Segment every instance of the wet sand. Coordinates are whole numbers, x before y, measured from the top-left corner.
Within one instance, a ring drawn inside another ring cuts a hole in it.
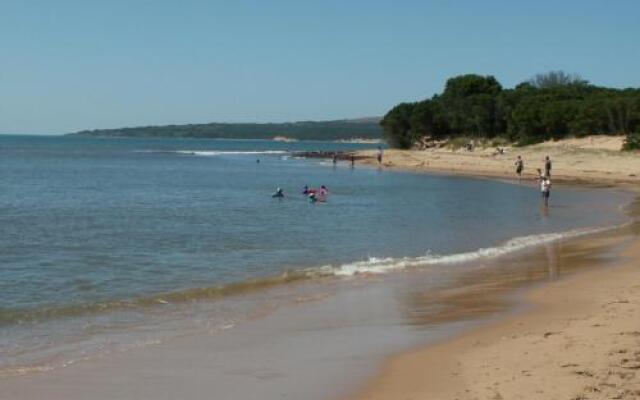
[[[473,330],[449,341],[407,352],[390,359],[381,373],[365,390],[349,398],[366,400],[385,399],[640,399],[640,381],[637,374],[640,369],[640,258],[640,239],[635,225],[618,234],[628,238],[613,247],[602,246],[606,241],[615,242],[615,238],[608,235],[582,240],[571,251],[560,250],[568,257],[565,261],[577,268],[591,268],[586,272],[539,286],[527,293],[525,300],[530,306],[528,310],[496,323]]]

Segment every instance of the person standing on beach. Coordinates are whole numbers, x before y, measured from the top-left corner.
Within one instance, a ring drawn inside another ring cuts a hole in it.
[[[545,176],[549,178],[550,178],[551,175],[552,163],[548,155],[545,158],[545,167],[544,165],[545,171]]]
[[[379,164],[382,164],[383,156],[383,150],[381,146],[379,146],[378,149],[377,160]]]
[[[542,196],[544,203],[545,208],[547,208],[549,204],[549,202],[551,183],[549,177],[545,176],[541,178],[541,190]]]
[[[516,169],[516,173],[518,176],[518,182],[520,182],[524,166],[524,163],[520,155],[518,155],[515,163]]]

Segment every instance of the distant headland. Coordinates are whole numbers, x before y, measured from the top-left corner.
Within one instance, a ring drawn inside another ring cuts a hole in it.
[[[69,134],[72,135],[102,137],[170,137],[193,138],[259,139],[278,140],[314,140],[337,141],[364,140],[382,140],[383,131],[380,125],[381,117],[367,117],[367,118],[320,121],[304,121],[280,123],[217,123],[195,124],[131,127],[112,129],[85,130]]]

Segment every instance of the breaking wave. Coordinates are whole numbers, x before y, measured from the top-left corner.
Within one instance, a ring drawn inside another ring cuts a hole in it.
[[[145,153],[156,153],[179,154],[187,155],[204,156],[213,156],[236,155],[275,155],[288,154],[289,152],[282,150],[256,151],[228,151],[206,150],[141,150],[136,152]]]
[[[367,260],[344,264],[336,267],[330,266],[321,267],[321,271],[326,274],[332,274],[338,276],[353,276],[359,274],[378,274],[412,268],[418,268],[431,265],[454,264],[474,261],[480,259],[486,259],[493,258],[516,252],[531,247],[561,240],[591,234],[599,233],[614,228],[606,227],[604,228],[578,229],[557,233],[535,234],[511,239],[498,246],[478,249],[474,251],[444,255],[427,254],[419,257],[387,258],[371,258]]]

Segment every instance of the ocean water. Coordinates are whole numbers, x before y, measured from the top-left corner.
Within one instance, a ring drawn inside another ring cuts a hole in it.
[[[430,268],[437,274],[468,260],[494,257],[544,243],[622,223],[625,215],[616,211],[625,197],[611,190],[588,190],[561,186],[554,188],[549,211],[541,210],[539,192],[534,183],[515,184],[497,181],[397,172],[293,157],[292,152],[310,150],[352,150],[375,147],[371,145],[330,143],[173,139],[105,139],[70,137],[0,136],[0,376],[54,369],[97,354],[152,343],[193,330],[225,330],[279,302],[268,289],[298,282],[356,279],[363,273],[390,273],[396,270]],[[327,186],[330,193],[326,202],[312,204],[301,194],[302,186]],[[278,186],[285,190],[283,200],[270,197]]]

